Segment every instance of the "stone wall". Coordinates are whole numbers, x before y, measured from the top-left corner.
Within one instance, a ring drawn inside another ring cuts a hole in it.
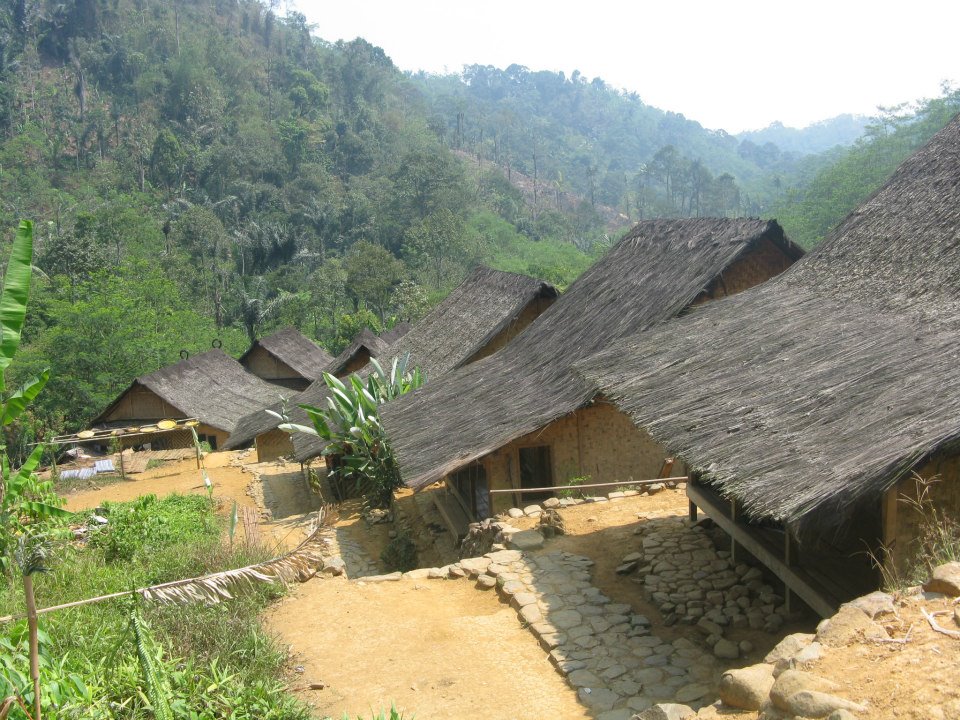
[[[547,445],[551,448],[553,485],[563,485],[573,478],[589,476],[591,483],[611,482],[657,478],[666,455],[663,448],[605,399],[599,398],[593,404],[561,418],[539,431],[522,437],[483,458],[490,489],[518,488],[520,484],[519,448]],[[528,505],[523,498],[504,493],[492,495],[492,513],[503,512],[512,507]],[[679,462],[671,474],[678,476],[685,473]],[[608,488],[589,494],[606,494]]]

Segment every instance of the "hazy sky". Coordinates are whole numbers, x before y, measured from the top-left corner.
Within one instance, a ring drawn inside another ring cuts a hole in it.
[[[734,132],[762,127],[777,119],[790,126],[801,126],[845,112],[870,114],[879,106],[938,95],[941,81],[960,81],[960,55],[957,40],[960,23],[960,3],[955,0],[914,0],[904,3],[851,0],[758,1],[646,0],[596,0],[583,2],[514,0],[444,1],[420,0],[289,0],[316,25],[315,33],[326,40],[364,38],[383,49],[402,70],[459,71],[464,64],[524,65],[533,70],[579,71],[589,79],[599,76],[615,87],[636,91],[645,103],[686,115],[708,127]]]

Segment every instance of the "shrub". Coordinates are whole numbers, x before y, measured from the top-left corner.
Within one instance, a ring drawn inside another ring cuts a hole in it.
[[[416,545],[407,533],[400,533],[395,539],[391,540],[381,554],[381,560],[389,570],[404,572],[418,568],[418,557]]]
[[[557,491],[557,496],[561,498],[572,498],[583,497],[583,494],[581,490],[573,489],[565,489]],[[575,486],[589,483],[591,476],[587,475],[588,476],[580,476],[571,478],[567,480],[566,485],[573,485]]]

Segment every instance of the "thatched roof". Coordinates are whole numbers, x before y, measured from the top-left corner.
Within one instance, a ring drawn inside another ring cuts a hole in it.
[[[352,362],[359,356],[366,358],[378,358],[388,348],[387,343],[367,328],[363,329],[357,333],[346,348],[324,368],[325,372],[338,376],[345,372]]]
[[[394,343],[411,329],[412,325],[406,321],[401,321],[395,325],[390,329],[380,333],[379,338],[388,346]]]
[[[549,283],[522,275],[479,267],[436,307],[379,356],[388,361],[409,351],[413,365],[421,368],[428,378],[434,378],[469,361],[492,339],[508,328],[530,304],[541,299],[551,300],[557,296],[557,290]],[[276,427],[279,422],[264,411],[242,419],[227,446],[239,446]],[[323,406],[327,387],[319,381],[288,401],[288,414],[294,422],[307,424],[307,417],[296,405],[305,404]],[[322,446],[310,436],[294,434],[297,459],[304,460],[316,456]]]
[[[559,300],[518,337],[498,353],[433,381],[412,395],[383,407],[381,414],[406,483],[417,488],[438,479],[453,470],[547,424],[587,403],[596,395],[593,386],[571,371],[573,363],[635,332],[676,316],[693,302],[728,266],[763,242],[771,241],[794,258],[803,253],[786,239],[778,224],[754,219],[648,220],[637,225],[608,254],[580,277]]]
[[[668,327],[633,336],[581,364],[581,370],[638,423],[752,515],[788,522],[801,535],[841,524],[862,503],[872,503],[921,460],[960,441],[960,344],[957,340],[960,327],[960,119],[956,119],[896,171],[887,184],[842,222],[819,248],[771,283],[703,307]]]
[[[259,347],[306,379],[312,380],[321,379],[323,370],[334,360],[332,356],[292,327],[286,327],[270,335],[255,341],[238,361],[244,366],[247,358]]]
[[[94,420],[94,424],[103,423],[126,393],[138,386],[147,388],[188,417],[195,417],[203,423],[227,432],[232,432],[238,420],[245,415],[263,408],[276,401],[278,393],[276,387],[247,372],[238,362],[218,349],[213,349],[138,378],[107,408]],[[156,420],[161,418],[136,418],[144,420]]]

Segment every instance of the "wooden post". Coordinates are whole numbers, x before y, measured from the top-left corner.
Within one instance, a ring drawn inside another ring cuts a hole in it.
[[[736,564],[736,552],[737,544],[733,534],[730,535],[730,551],[731,555],[730,559],[732,563]],[[735,525],[736,521],[736,500],[730,500],[730,519]]]
[[[23,574],[23,582],[27,612],[29,639],[30,671],[34,693],[34,720],[41,720],[41,710],[38,641],[38,625],[36,605],[32,582],[32,576],[28,574]]]
[[[789,529],[785,527],[784,540],[784,563],[788,568],[792,565],[791,550],[791,538]],[[785,589],[785,606],[787,615],[791,615],[792,593],[788,584],[785,581],[784,585]]]
[[[119,458],[120,472],[122,479],[126,480],[125,470],[123,456],[123,448],[121,443],[118,454]]]
[[[696,504],[690,499],[688,506],[689,519],[691,523],[695,523],[698,518],[698,509]]]

